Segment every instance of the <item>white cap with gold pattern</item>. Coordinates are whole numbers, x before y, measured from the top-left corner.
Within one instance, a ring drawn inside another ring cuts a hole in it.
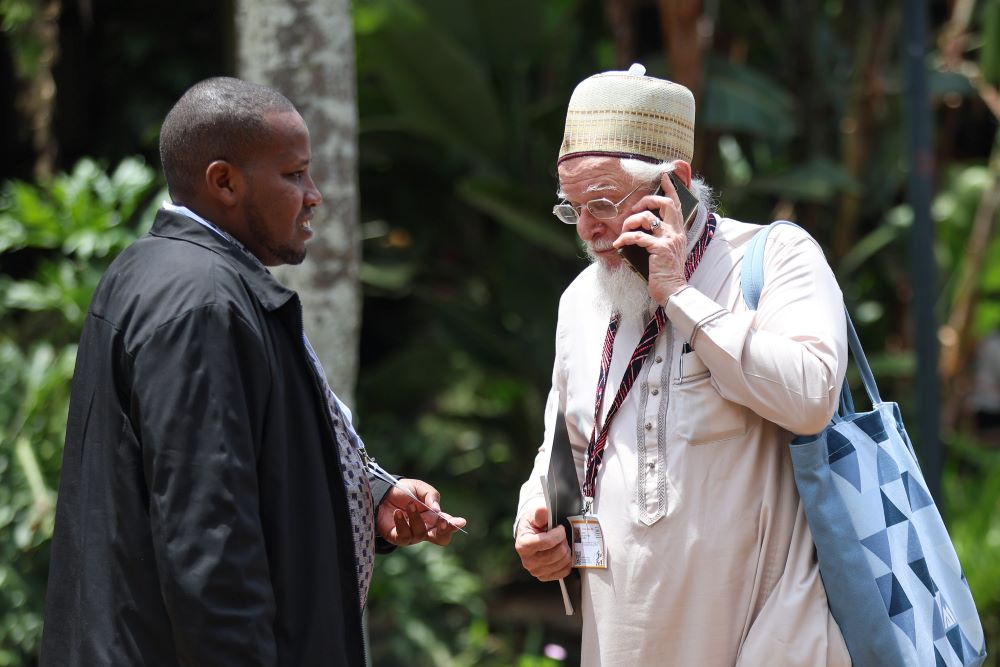
[[[695,100],[690,90],[679,84],[645,75],[645,67],[634,63],[628,71],[610,71],[588,77],[576,87],[569,102],[564,135],[557,163],[575,157],[587,155],[630,157],[656,162],[678,160],[691,162],[693,154],[695,110]]]

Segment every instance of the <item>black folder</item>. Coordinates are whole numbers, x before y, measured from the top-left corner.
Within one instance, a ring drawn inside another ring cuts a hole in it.
[[[560,412],[557,417],[550,453],[546,479],[550,514],[553,518],[553,525],[562,524],[566,527],[567,535],[572,534],[567,517],[578,515],[582,512],[583,504],[581,489],[564,414]]]
[[[547,472],[543,481],[546,486],[545,492],[552,527],[558,524],[564,525],[568,540],[573,533],[567,517],[579,515],[583,508],[583,498],[564,414],[560,412],[557,416],[553,438],[550,448]],[[569,575],[563,580],[570,605],[566,609],[567,614],[571,614],[575,608],[579,608],[581,595],[581,580],[579,571],[574,568]]]

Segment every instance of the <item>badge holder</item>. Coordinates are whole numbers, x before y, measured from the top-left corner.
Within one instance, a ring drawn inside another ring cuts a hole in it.
[[[598,517],[590,512],[592,505],[593,498],[585,498],[583,514],[579,515],[568,517],[572,533],[571,537],[572,561],[573,567],[583,569],[607,569],[607,553],[602,529]]]

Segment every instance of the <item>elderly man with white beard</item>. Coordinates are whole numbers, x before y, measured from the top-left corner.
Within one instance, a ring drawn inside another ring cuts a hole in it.
[[[842,295],[819,246],[801,230],[785,225],[771,233],[764,256],[764,286],[756,312],[745,307],[740,286],[740,267],[746,245],[760,227],[717,215],[708,186],[691,174],[695,99],[684,86],[647,76],[640,65],[625,72],[607,72],[584,79],[571,96],[558,164],[560,204],[553,211],[562,222],[573,224],[592,263],[567,288],[560,301],[552,385],[546,409],[545,434],[531,475],[522,487],[515,529],[515,548],[528,572],[544,582],[565,577],[574,565],[582,572],[583,665],[651,665],[813,667],[851,665],[842,635],[829,611],[810,533],[794,483],[788,445],[793,435],[820,432],[834,413],[846,368],[847,348]],[[564,417],[584,497],[582,516],[573,520],[575,540],[592,546],[570,550],[564,526],[547,529],[549,519],[539,478],[545,472],[556,420]],[[632,244],[648,251],[648,283],[629,268],[617,251]],[[699,200],[696,212],[686,225],[670,173]]]

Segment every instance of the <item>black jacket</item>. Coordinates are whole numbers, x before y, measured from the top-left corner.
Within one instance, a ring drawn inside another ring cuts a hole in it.
[[[73,382],[47,596],[41,662],[45,667],[212,665],[267,666],[359,665],[365,663],[351,529],[337,448],[319,383],[303,347],[300,299],[241,251],[194,220],[161,210],[151,231],[114,260],[97,289],[82,334]]]

